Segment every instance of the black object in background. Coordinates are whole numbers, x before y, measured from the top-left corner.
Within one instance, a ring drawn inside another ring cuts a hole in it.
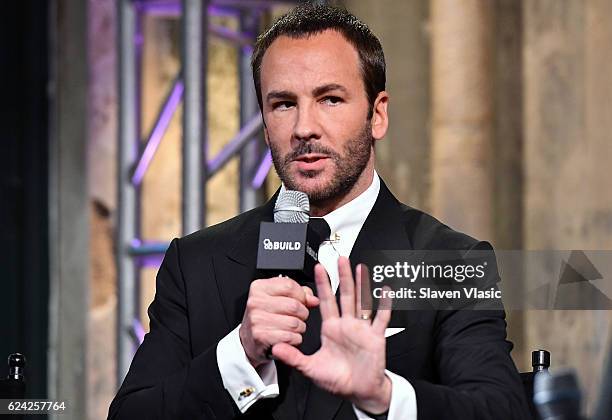
[[[24,375],[26,362],[25,357],[19,353],[15,353],[8,356],[8,375],[4,378],[0,379],[0,399],[23,399],[26,394],[26,384]],[[2,419],[11,420],[25,419],[25,415],[12,414],[2,415]],[[35,418],[45,418],[42,416],[35,416]]]
[[[534,380],[534,402],[542,420],[581,420],[580,410],[582,394],[580,390],[576,376],[573,370],[565,369],[553,373],[547,372],[541,372],[537,374]]]
[[[534,380],[535,376],[538,372],[547,371],[550,366],[550,354],[548,351],[540,349],[532,352],[532,372],[525,372],[520,374],[527,399],[530,412],[535,420],[540,420],[541,418],[534,404],[533,398],[534,392]]]
[[[15,353],[8,356],[8,366],[9,372],[6,378],[0,379],[0,399],[21,399],[25,397],[26,391],[26,385],[24,376],[26,360],[22,354],[19,353]]]
[[[48,256],[48,132],[48,39],[48,2],[36,0],[3,1],[0,16],[0,128],[0,326],[0,372],[4,378],[4,358],[11,353],[19,352],[28,355],[28,384],[26,397],[41,398],[47,396],[48,298],[49,293]]]
[[[593,420],[608,420],[612,419],[612,341],[611,339],[606,358],[607,360],[606,365],[602,373],[602,381],[599,392],[599,398],[597,404],[596,411],[593,417]]]

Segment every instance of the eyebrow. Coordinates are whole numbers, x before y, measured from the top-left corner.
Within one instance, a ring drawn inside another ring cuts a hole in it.
[[[331,91],[339,90],[345,93],[347,92],[347,89],[343,86],[339,84],[334,83],[330,83],[316,88],[312,91],[313,96],[320,96]]]
[[[316,97],[332,91],[338,90],[346,93],[347,89],[343,86],[339,84],[335,83],[332,83],[320,86],[312,90],[312,95]],[[276,99],[287,100],[297,100],[297,94],[285,90],[280,91],[273,91],[269,92],[266,96],[266,103]]]
[[[266,96],[266,102],[269,102],[275,99],[291,100],[295,100],[297,96],[293,93],[289,91],[270,91]]]

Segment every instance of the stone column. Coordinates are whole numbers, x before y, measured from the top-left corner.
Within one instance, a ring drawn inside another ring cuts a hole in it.
[[[432,178],[431,207],[434,214],[450,226],[481,239],[492,240],[492,200],[493,182],[490,168],[493,121],[493,104],[492,79],[494,60],[492,49],[493,2],[473,0],[458,2],[454,0],[432,0],[431,5],[431,28],[432,42],[431,61],[432,119],[432,141],[431,174]]]
[[[523,248],[523,237],[522,233],[524,201],[523,188],[523,71],[522,50],[523,45],[522,28],[523,1],[514,0],[496,0],[495,4],[494,17],[494,57],[495,61],[494,78],[494,128],[492,142],[493,154],[492,158],[493,198],[492,222],[494,227],[493,244],[497,250],[517,250]],[[512,354],[515,362],[528,361],[521,369],[530,370],[530,361],[528,357],[533,349],[525,347],[524,320],[524,311],[507,311],[508,336],[514,345]],[[522,286],[517,284],[512,286],[518,288]]]
[[[48,391],[47,398],[55,400],[67,400],[72,418],[86,418],[86,397],[87,381],[86,360],[89,295],[89,225],[86,151],[87,143],[87,90],[88,68],[86,60],[74,58],[86,56],[87,16],[87,3],[76,0],[54,0],[49,4],[50,24],[49,141],[49,307]],[[61,414],[50,414],[49,419],[61,418]]]
[[[414,207],[427,209],[429,190],[429,128],[430,102],[429,85],[430,81],[429,38],[427,27],[429,8],[427,0],[387,0],[383,2],[377,2],[366,0],[352,0],[347,2],[350,11],[363,20],[379,38],[383,46],[387,65],[387,90],[390,95],[389,112],[390,124],[386,139],[376,145],[377,170],[394,193],[400,200]]]

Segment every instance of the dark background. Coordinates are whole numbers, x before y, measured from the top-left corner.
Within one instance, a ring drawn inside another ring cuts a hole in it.
[[[26,380],[28,397],[46,398],[48,330],[49,259],[48,254],[48,128],[48,22],[46,1],[21,0],[3,2],[0,17],[0,69],[1,97],[0,128],[2,126],[0,148],[0,275],[2,283],[0,307],[2,322],[0,337],[0,377],[5,377],[8,372],[5,362],[9,353],[22,352],[27,358]]]

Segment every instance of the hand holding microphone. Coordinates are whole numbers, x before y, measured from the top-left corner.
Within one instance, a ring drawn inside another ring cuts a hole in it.
[[[302,335],[306,329],[305,322],[309,313],[309,309],[318,305],[319,300],[308,287],[299,285],[296,281],[287,277],[276,277],[268,279],[260,279],[253,281],[250,288],[245,311],[239,333],[242,345],[249,360],[254,367],[268,361],[267,354],[274,344],[285,343],[294,346],[300,345],[302,341]]]
[[[309,309],[318,305],[319,301],[310,287],[300,285],[296,280],[305,281],[314,281],[313,270],[316,263],[319,244],[329,235],[329,228],[318,224],[309,225],[309,202],[305,192],[283,190],[279,196],[274,209],[274,223],[262,222],[259,241],[257,268],[271,274],[269,278],[255,280],[251,283],[245,311],[239,333],[241,343],[251,364],[256,367],[269,360],[272,346],[282,342],[296,347],[302,343],[302,334],[305,332]]]

